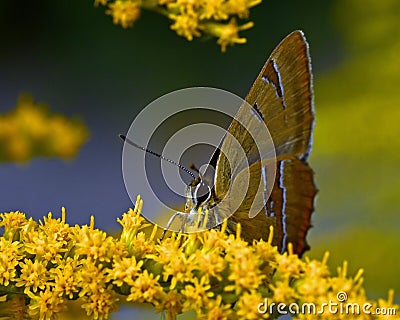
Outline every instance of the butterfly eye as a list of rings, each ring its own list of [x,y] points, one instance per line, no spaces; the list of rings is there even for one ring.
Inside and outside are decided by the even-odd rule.
[[[188,212],[190,209],[192,205],[192,204],[189,198],[188,197],[185,203],[185,212]]]

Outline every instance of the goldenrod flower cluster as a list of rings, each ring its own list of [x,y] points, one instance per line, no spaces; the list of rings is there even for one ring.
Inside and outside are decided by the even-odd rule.
[[[134,210],[130,210],[117,220],[122,226],[122,233],[115,238],[94,227],[94,218],[89,225],[69,226],[66,222],[66,213],[63,207],[61,218],[55,219],[50,212],[42,221],[37,222],[18,211],[0,214],[0,227],[4,228],[0,243],[0,315],[9,319],[55,319],[56,315],[65,310],[67,300],[78,300],[88,316],[94,319],[107,319],[120,302],[139,302],[150,303],[160,312],[164,312],[169,319],[176,319],[176,315],[193,309],[199,319],[245,319],[278,318],[279,312],[263,312],[266,298],[269,304],[313,303],[320,305],[329,301],[338,302],[338,291],[348,296],[347,302],[360,303],[369,303],[372,307],[391,308],[398,311],[399,306],[393,303],[393,292],[390,292],[388,300],[368,301],[362,286],[362,270],[353,277],[347,275],[345,263],[336,276],[331,275],[326,265],[327,255],[321,261],[301,259],[290,251],[281,255],[267,240],[249,244],[241,239],[239,226],[237,235],[226,235],[224,224],[221,230],[212,230],[196,234],[173,234],[161,240],[157,235],[157,227],[147,223],[141,215],[142,202],[138,196]],[[294,318],[317,319],[339,319],[347,317],[326,312],[320,315],[292,314]],[[359,314],[356,319],[395,319],[376,315]]]
[[[238,26],[237,19],[248,19],[250,7],[251,8],[261,3],[261,0],[205,0],[201,1],[191,0],[95,0],[95,6],[102,5],[107,6],[106,13],[112,16],[114,24],[120,25],[124,28],[131,27],[139,17],[142,9],[154,11],[167,17],[172,21],[170,28],[175,31],[178,35],[183,37],[190,41],[195,37],[199,37],[203,35],[207,35],[218,38],[217,43],[221,46],[221,50],[225,52],[228,45],[241,44],[246,43],[246,38],[239,37],[239,32],[251,28],[254,22],[248,22]]]
[[[33,98],[29,95],[25,94],[18,98],[17,106],[13,110],[6,114],[0,115],[0,162],[25,162],[34,157],[59,157],[65,159],[69,159],[75,157],[80,148],[88,139],[88,130],[81,120],[73,118],[68,120],[64,115],[58,114],[51,114],[46,107],[46,106],[34,103]]]

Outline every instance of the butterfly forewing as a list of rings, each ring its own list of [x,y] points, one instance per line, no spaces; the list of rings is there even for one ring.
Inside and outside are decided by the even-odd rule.
[[[295,31],[286,37],[275,49],[265,64],[246,98],[249,104],[256,107],[263,116],[274,142],[277,156],[284,154],[290,154],[305,160],[310,151],[314,118],[312,87],[312,77],[308,46],[302,31]]]
[[[286,250],[289,241],[293,244],[294,252],[301,254],[307,247],[305,237],[310,225],[310,217],[313,210],[313,201],[316,190],[313,180],[313,172],[305,162],[310,151],[314,118],[313,107],[311,66],[308,51],[308,45],[301,31],[295,31],[286,37],[276,48],[268,59],[245,100],[251,105],[251,110],[242,106],[228,130],[228,134],[237,139],[248,157],[233,155],[236,149],[230,146],[232,139],[225,138],[217,162],[215,181],[215,192],[217,198],[235,199],[235,183],[241,187],[240,177],[245,169],[250,171],[250,182],[244,199],[228,222],[228,227],[233,233],[239,221],[242,226],[242,235],[246,240],[259,239],[267,239],[270,225],[274,227],[273,244],[278,246],[281,251]],[[256,132],[261,121],[267,125],[275,147],[268,162],[268,157],[260,156],[260,146],[254,142],[258,139],[250,134],[250,131]],[[255,202],[261,203],[256,213],[249,217],[249,213]],[[276,168],[277,176],[271,180],[270,172],[275,172]],[[277,161],[274,156],[276,152]]]

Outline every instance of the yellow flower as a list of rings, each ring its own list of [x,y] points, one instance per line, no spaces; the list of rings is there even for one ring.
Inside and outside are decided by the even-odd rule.
[[[10,283],[10,281],[15,281],[16,275],[17,267],[19,263],[18,261],[23,257],[20,243],[16,241],[12,242],[2,237],[0,239],[0,285],[8,286]]]
[[[134,281],[140,272],[144,262],[143,259],[137,262],[135,257],[128,257],[120,259],[116,259],[108,272],[108,280],[110,280],[119,287],[123,286],[125,284],[129,286],[133,285]]]
[[[193,41],[193,37],[199,37],[201,34],[199,30],[200,27],[197,15],[195,13],[188,11],[190,12],[185,12],[178,14],[169,14],[169,18],[175,22],[169,27],[173,30],[175,30],[178,35],[184,37],[189,41]]]
[[[277,247],[272,247],[271,243],[272,239],[272,236],[271,237],[271,241],[265,242],[263,241],[254,243],[253,245],[255,252],[261,261],[265,261],[261,266],[262,272],[266,277],[264,281],[270,282],[273,274],[277,268],[278,265],[276,261],[279,254],[277,251]],[[270,236],[273,233],[270,231]]]
[[[5,153],[6,154],[2,156],[7,160],[11,160],[17,162],[24,162],[28,161],[34,151],[33,150],[32,146],[26,138],[22,136],[17,134],[18,135],[12,135],[10,136],[4,149]]]
[[[75,236],[76,246],[76,254],[85,256],[89,259],[110,262],[113,258],[120,257],[125,254],[126,250],[124,244],[115,240],[113,237],[109,236],[103,231],[98,230],[93,228],[89,226],[84,226],[81,228],[76,230]]]
[[[42,232],[37,232],[32,234],[32,238],[24,242],[24,248],[27,253],[38,256],[36,258],[41,258],[50,262],[55,262],[59,258],[60,258],[62,253],[66,252],[68,250],[63,246],[67,245],[65,241],[57,241],[56,234],[46,234]]]
[[[53,134],[48,136],[48,148],[56,155],[62,158],[66,159],[70,159],[74,157],[79,149],[82,143],[86,141],[88,135],[87,130],[84,126],[74,124],[76,123],[79,124],[79,120],[77,118],[73,124],[67,119],[61,115],[57,115],[52,118],[52,121],[47,124],[48,132]]]
[[[178,283],[183,283],[189,281],[193,279],[193,271],[195,266],[190,260],[186,259],[185,255],[181,252],[177,252],[172,260],[168,263],[164,265],[163,274],[163,278],[165,282],[169,277],[172,277],[170,288],[171,290],[175,288]]]
[[[312,260],[310,260],[307,256],[305,259],[306,264],[305,269],[306,274],[311,277],[318,278],[325,277],[329,276],[329,270],[327,265],[327,261],[329,256],[329,252],[326,252],[323,257],[322,261]]]
[[[188,259],[183,251],[183,246],[180,246],[181,242],[181,238],[179,237],[175,238],[173,237],[166,239],[160,244],[156,246],[156,254],[147,255],[148,258],[152,258],[156,262],[163,265],[163,280],[167,282],[167,279],[171,277],[170,290],[174,289],[178,283],[182,283],[189,280],[193,279],[193,275],[192,273],[195,267],[194,262],[193,264],[192,259],[194,258]]]
[[[127,28],[132,26],[135,21],[137,20],[140,15],[140,6],[139,8],[140,2],[138,1],[127,0],[125,1],[121,0],[117,0],[114,2],[109,4],[106,13],[112,16],[114,24],[120,24],[123,28]]]
[[[86,310],[86,314],[93,319],[102,320],[108,319],[110,314],[111,313],[118,310],[117,304],[118,298],[115,297],[115,293],[110,289],[104,290],[106,289],[95,292],[84,298],[85,302],[82,304],[82,308]]]
[[[205,277],[202,277],[200,281],[195,277],[192,282],[185,285],[183,290],[181,291],[185,298],[183,305],[183,311],[195,310],[197,313],[201,313],[201,309],[203,308],[206,303],[208,299],[213,297],[214,293],[210,290],[211,286],[208,282]]]
[[[232,314],[234,314],[234,313],[231,309],[231,305],[229,304],[223,304],[221,295],[217,295],[216,299],[208,299],[204,309],[208,311],[199,315],[199,319],[216,320],[225,320],[230,319]]]
[[[0,214],[0,228],[3,227],[5,228],[3,236],[12,240],[15,236],[18,236],[17,232],[22,228],[29,222],[26,218],[25,214],[18,211],[15,212],[3,213]]]
[[[305,272],[301,279],[297,281],[295,285],[299,293],[304,297],[308,299],[311,297],[315,297],[316,300],[319,297],[324,296],[324,293],[328,290],[330,285],[328,281],[329,273],[328,268],[326,264],[329,254],[325,253],[323,260],[321,262],[316,260],[309,260],[307,256],[305,260],[306,262],[304,273]]]
[[[387,300],[383,299],[382,298],[378,299],[376,306],[380,308],[382,311],[384,307],[387,313],[391,312],[389,316],[382,314],[383,315],[378,318],[381,319],[389,319],[394,318],[394,316],[399,314],[400,310],[399,305],[394,304],[394,290],[389,290]]]
[[[283,279],[298,278],[304,272],[305,268],[305,263],[300,259],[299,259],[297,255],[292,252],[291,248],[293,247],[289,244],[288,252],[284,252],[283,254],[277,256],[277,263],[279,266],[279,271],[283,271],[281,273],[279,272],[273,276],[279,279]]]
[[[199,250],[194,253],[195,256],[194,261],[196,263],[200,273],[204,275],[207,279],[214,278],[218,280],[222,280],[222,272],[226,267],[227,263],[226,262],[218,250],[213,251],[203,252],[203,250]]]
[[[290,286],[290,282],[287,280],[283,280],[285,281],[277,281],[273,284],[270,285],[270,288],[273,292],[273,301],[278,303],[280,302],[284,302],[288,304],[289,304],[295,301],[298,296],[295,290],[295,289]]]
[[[201,236],[198,239],[201,241],[202,245],[202,252],[206,253],[210,251],[213,251],[218,254],[225,250],[226,244],[225,246],[226,238],[225,232],[227,224],[226,221],[222,224],[221,231],[214,230],[214,229],[207,231],[204,233],[200,233]]]
[[[175,315],[182,313],[183,295],[176,290],[172,290],[162,295],[162,298],[156,306],[156,310],[157,312],[166,311],[170,320],[176,318]]]
[[[15,110],[15,117],[20,120],[18,121],[21,130],[35,140],[40,140],[47,135],[47,120],[46,113],[47,109],[44,105],[34,104],[33,98],[30,95],[25,94],[18,96],[18,102],[17,107]]]
[[[168,3],[168,8],[173,10],[175,11],[177,10],[182,13],[189,12],[194,13],[198,10],[201,5],[201,1],[195,0],[175,0],[177,1],[172,1]]]
[[[43,320],[54,319],[55,315],[65,309],[64,301],[58,297],[56,293],[49,288],[51,287],[46,287],[45,291],[41,291],[36,295],[30,292],[27,293],[30,299],[29,309],[28,314],[36,319]]]
[[[144,232],[140,232],[135,235],[137,236],[132,239],[132,240],[129,246],[130,252],[132,254],[136,257],[139,258],[143,258],[149,254],[153,253],[155,250],[155,243],[147,238],[145,233]]]
[[[236,312],[238,317],[242,319],[253,320],[259,319],[263,317],[268,317],[268,314],[261,315],[258,311],[257,305],[263,302],[263,298],[260,293],[257,292],[253,290],[249,292],[244,292],[239,299],[235,307],[237,310]]]
[[[227,12],[228,11],[230,15],[236,15],[240,18],[248,18],[249,14],[249,9],[261,3],[261,0],[228,0],[226,4],[227,8]]]
[[[36,293],[40,289],[44,289],[48,280],[48,272],[46,268],[47,262],[44,264],[38,260],[33,261],[29,259],[25,258],[24,262],[20,262],[19,265],[21,269],[21,274],[16,280],[16,287],[24,287],[24,293],[31,291]]]
[[[81,263],[80,269],[79,267],[76,274],[76,281],[79,287],[80,287],[79,296],[82,297],[86,295],[90,296],[105,289],[107,286],[107,280],[106,270],[102,264],[96,265],[95,261],[89,260],[84,260]]]
[[[158,281],[160,277],[159,275],[155,276],[146,270],[144,270],[143,273],[139,274],[135,280],[131,287],[130,293],[126,300],[136,302],[147,302],[151,303],[158,304],[158,299],[162,297],[164,292],[163,289]]]
[[[360,269],[357,273],[354,279],[350,278],[347,277],[347,269],[348,265],[347,261],[344,261],[342,267],[338,267],[338,276],[336,277],[331,278],[331,283],[330,283],[333,288],[334,291],[344,291],[349,292],[353,289],[358,289],[362,283],[363,281],[362,277],[363,271],[363,269]]]
[[[137,257],[150,251],[153,251],[149,247],[152,242],[150,241],[146,241],[143,243],[143,235],[137,236],[138,230],[151,226],[140,214],[143,205],[143,201],[138,195],[135,205],[135,209],[130,209],[122,215],[122,219],[118,218],[117,221],[122,227],[122,232],[120,237],[120,241],[124,243],[129,252],[135,254]]]
[[[228,14],[226,11],[226,1],[222,0],[204,0],[200,2],[202,3],[202,9],[199,17],[201,20],[206,19],[224,20],[228,19]]]
[[[124,28],[130,27],[138,19],[141,9],[150,10],[168,17],[174,23],[169,27],[179,35],[190,41],[195,37],[200,37],[203,33],[208,36],[217,37],[223,53],[228,45],[241,44],[246,42],[247,39],[238,37],[238,32],[252,27],[252,22],[248,22],[242,26],[237,26],[235,18],[246,19],[249,17],[249,9],[261,3],[261,0],[154,0],[109,0],[95,0],[94,4],[95,6],[108,4],[107,14],[112,15],[114,24],[119,24]]]
[[[247,242],[230,235],[227,240],[226,253],[225,259],[227,260],[230,271],[228,278],[229,281],[232,281],[232,284],[225,287],[225,291],[235,291],[236,295],[238,295],[244,290],[253,290],[259,287],[266,275],[261,274],[259,266],[260,266],[261,262]]]
[[[18,263],[19,262],[15,260],[5,259],[3,254],[1,257],[0,255],[0,285],[8,286],[10,283],[10,281],[15,281],[16,275],[16,267]]]
[[[213,36],[218,38],[217,42],[221,47],[221,51],[225,52],[228,45],[233,46],[231,45],[238,44],[243,44],[247,42],[246,38],[239,38],[239,32],[245,30],[252,28],[254,24],[251,22],[246,23],[240,26],[237,23],[235,18],[232,18],[227,25],[225,24],[213,22],[208,22],[204,24],[205,32],[210,34]]]
[[[4,145],[0,150],[0,161],[8,161],[25,162],[33,157],[40,156],[48,157],[53,156],[69,159],[75,156],[80,148],[88,139],[88,130],[81,120],[75,118],[69,119],[62,115],[58,114],[50,114],[47,107],[43,105],[34,103],[33,98],[27,94],[19,96],[16,108],[10,112],[4,115],[0,115],[0,144]]]
[[[119,238],[113,238],[103,231],[94,228],[94,217],[88,226],[70,226],[65,223],[65,209],[62,209],[62,217],[54,220],[51,213],[39,223],[27,218],[22,214],[9,213],[1,215],[1,223],[5,228],[4,236],[0,236],[0,287],[4,296],[0,297],[0,319],[4,314],[11,319],[23,319],[29,316],[35,319],[54,319],[66,306],[68,300],[77,300],[92,319],[107,319],[111,313],[117,309],[118,297],[125,297],[127,302],[151,303],[159,313],[164,310],[169,320],[173,320],[181,312],[194,310],[198,319],[257,319],[273,317],[277,314],[258,314],[258,305],[268,299],[269,304],[312,303],[319,307],[328,301],[339,301],[339,295],[345,295],[346,301],[360,304],[368,303],[373,307],[390,308],[396,312],[399,306],[393,303],[393,291],[389,292],[388,300],[368,301],[363,286],[362,269],[353,277],[348,277],[346,261],[338,271],[338,276],[332,276],[327,267],[328,254],[320,261],[300,258],[293,254],[291,245],[287,246],[289,251],[282,254],[271,246],[272,230],[270,239],[249,244],[241,239],[239,224],[236,235],[226,235],[226,222],[221,226],[221,230],[212,230],[190,235],[172,233],[170,237],[160,240],[154,239],[158,227],[153,227],[152,232],[137,231],[149,226],[140,215],[141,201],[139,196],[135,208],[126,213],[120,221],[123,231]],[[358,319],[382,319],[377,315],[359,315]],[[323,314],[321,318],[343,318],[342,315]],[[295,314],[298,319],[309,319],[308,314]],[[10,217],[16,217],[16,223],[10,222]]]
[[[166,238],[160,243],[155,247],[156,252],[155,253],[146,255],[146,257],[163,264],[167,264],[172,260],[173,260],[177,252],[182,252],[182,250],[180,246],[182,242],[181,240],[181,236],[176,237],[174,233],[170,238]]]
[[[70,257],[67,257],[66,260],[60,260],[56,268],[50,269],[51,278],[55,281],[51,284],[53,287],[53,291],[60,297],[65,296],[66,298],[73,299],[75,294],[79,292],[80,288],[78,284],[78,280],[77,273],[80,268],[79,261]]]

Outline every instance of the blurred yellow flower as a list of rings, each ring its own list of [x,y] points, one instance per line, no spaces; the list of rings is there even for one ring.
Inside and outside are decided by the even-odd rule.
[[[253,26],[253,22],[248,22],[238,26],[236,18],[247,19],[251,8],[261,3],[261,0],[163,0],[94,0],[94,6],[100,5],[107,6],[106,14],[113,16],[113,24],[121,25],[124,28],[131,27],[135,21],[139,18],[141,10],[150,10],[165,16],[172,21],[170,28],[175,31],[178,35],[192,41],[194,37],[209,36],[218,38],[217,42],[221,47],[221,51],[225,53],[227,45],[241,44],[246,43],[246,39],[239,37],[239,32],[249,29]]]
[[[199,30],[200,26],[199,27],[199,22],[197,16],[194,12],[189,12],[182,14],[183,13],[177,14],[169,14],[169,18],[175,22],[171,25],[171,29],[176,31],[178,35],[186,38],[187,40],[192,41],[194,36],[198,38],[201,34]]]
[[[231,46],[235,44],[243,44],[247,42],[247,38],[239,38],[239,31],[246,30],[252,28],[254,24],[253,22],[249,22],[243,25],[239,26],[237,24],[236,19],[231,19],[228,25],[220,26],[214,24],[210,25],[209,29],[213,31],[209,32],[218,36],[217,42],[221,47],[221,51],[224,52],[226,51],[226,47],[229,45]]]
[[[139,6],[141,1],[136,1],[128,0],[124,1],[120,0],[116,0],[116,1],[108,5],[109,9],[105,12],[113,17],[113,23],[117,25],[120,24],[123,28],[127,28],[132,26],[135,21],[137,20],[140,15],[140,10]]]
[[[314,304],[317,308],[331,301],[355,304],[369,304],[371,311],[377,308],[398,312],[400,307],[393,302],[394,292],[390,291],[387,299],[371,300],[366,297],[361,270],[353,277],[347,275],[347,261],[338,270],[337,276],[332,276],[326,265],[328,257],[327,253],[321,261],[300,258],[293,253],[290,244],[287,252],[281,254],[271,244],[272,237],[267,241],[256,241],[250,244],[241,239],[239,225],[236,236],[225,234],[226,223],[221,226],[221,230],[211,230],[194,234],[173,233],[162,240],[156,237],[157,227],[148,224],[141,215],[142,201],[138,196],[134,210],[124,213],[118,221],[122,227],[121,235],[116,238],[94,227],[93,217],[88,225],[71,227],[66,222],[65,209],[62,209],[62,218],[54,219],[51,213],[38,223],[19,212],[4,213],[0,215],[0,227],[5,229],[0,241],[0,281],[2,293],[6,295],[0,298],[0,315],[10,319],[54,319],[67,308],[67,301],[77,300],[90,319],[107,319],[111,313],[117,310],[119,302],[151,303],[157,312],[165,311],[168,319],[176,319],[177,314],[193,310],[199,319],[249,319],[278,318],[280,309],[272,306],[286,305],[285,312],[291,311],[292,317],[301,319],[322,318],[338,319],[345,316],[327,312],[317,315],[298,312],[292,308],[294,304]],[[387,315],[357,314],[357,319],[388,319]]]
[[[26,162],[35,157],[59,157],[65,159],[70,159],[75,157],[81,147],[88,139],[89,134],[88,130],[81,120],[75,118],[69,119],[60,114],[50,114],[47,108],[43,105],[34,103],[33,99],[29,94],[24,94],[19,96],[16,108],[8,113],[0,116],[0,161],[5,162]]]

